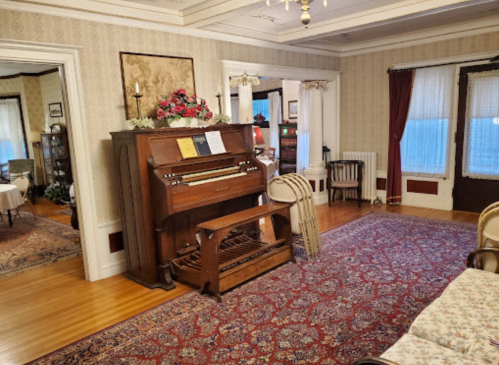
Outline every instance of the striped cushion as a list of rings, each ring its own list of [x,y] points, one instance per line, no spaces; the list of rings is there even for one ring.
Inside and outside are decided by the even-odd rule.
[[[26,172],[18,173],[10,173],[10,182],[12,182],[16,180],[16,179],[20,177],[24,177],[30,180],[31,180],[30,172],[28,171],[24,171]]]

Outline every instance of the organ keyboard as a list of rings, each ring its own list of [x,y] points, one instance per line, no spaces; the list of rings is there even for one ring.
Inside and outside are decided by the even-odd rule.
[[[291,233],[286,215],[287,205],[272,209],[263,209],[260,213],[274,216],[274,221],[279,223],[275,242],[269,245],[259,240],[258,220],[247,219],[256,215],[249,210],[258,208],[258,198],[266,189],[266,167],[255,157],[252,144],[252,125],[226,125],[203,128],[171,128],[159,130],[124,131],[112,133],[113,143],[119,171],[123,210],[123,229],[128,270],[128,277],[150,288],[160,287],[169,290],[175,287],[172,278],[206,288],[216,294],[267,269],[292,258]],[[176,139],[199,135],[207,131],[220,131],[227,153],[203,156],[183,159]],[[197,238],[210,232],[200,226],[208,222],[235,216],[240,217],[241,223],[231,220],[232,226],[242,233],[237,237],[223,230],[216,235],[221,240],[211,249],[203,254]],[[211,273],[211,279],[206,279],[208,273],[201,269],[207,259],[212,264],[221,260],[220,278]],[[230,273],[234,273],[235,280],[230,278]],[[227,270],[228,261],[231,268]]]

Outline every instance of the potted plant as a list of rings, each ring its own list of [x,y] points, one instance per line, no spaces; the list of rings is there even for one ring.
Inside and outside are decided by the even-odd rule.
[[[55,203],[60,203],[63,197],[63,189],[60,185],[59,183],[52,183],[46,188],[44,196],[49,200]]]
[[[200,124],[209,124],[209,122],[212,118],[213,114],[209,109],[204,99],[200,99],[199,103],[196,94],[188,96],[185,89],[179,89],[168,98],[161,96],[159,97],[160,101],[158,104],[157,116],[160,121],[166,119],[170,127],[194,127]]]
[[[229,124],[231,120],[231,119],[228,115],[221,113],[220,114],[216,114],[214,115],[212,120],[214,123],[215,124]]]

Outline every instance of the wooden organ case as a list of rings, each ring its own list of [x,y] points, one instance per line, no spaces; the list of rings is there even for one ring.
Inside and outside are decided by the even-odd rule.
[[[192,284],[214,293],[220,301],[220,293],[267,270],[289,260],[294,261],[288,204],[273,203],[258,206],[258,198],[266,189],[266,168],[253,154],[252,125],[223,125],[204,128],[172,128],[157,130],[136,130],[111,133],[119,175],[123,212],[123,232],[129,278],[149,288],[162,288],[168,290],[175,288],[173,279]],[[227,153],[183,159],[176,139],[195,136],[210,131],[220,131]],[[276,240],[270,243],[261,242],[258,220],[266,216],[272,216]]]

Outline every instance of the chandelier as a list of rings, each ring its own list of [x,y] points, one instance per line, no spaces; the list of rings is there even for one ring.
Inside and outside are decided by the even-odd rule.
[[[284,0],[286,7],[286,11],[289,11],[289,1],[293,1],[300,4],[301,5],[301,9],[303,13],[301,17],[301,20],[304,25],[308,25],[311,21],[311,17],[307,10],[311,9],[309,5],[315,0]],[[324,7],[327,7],[327,0],[323,0]],[[266,0],[266,4],[269,8],[270,4],[270,0]]]
[[[258,77],[259,76],[252,76],[248,75],[245,70],[244,75],[238,76],[232,76],[230,79],[230,87],[234,88],[237,86],[247,86],[249,85],[254,86],[258,86],[260,85],[260,81]]]

